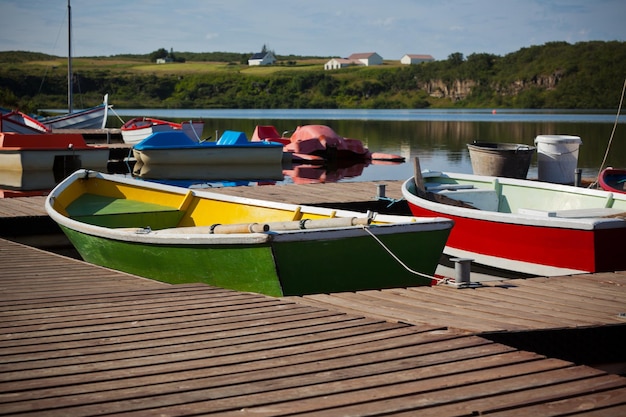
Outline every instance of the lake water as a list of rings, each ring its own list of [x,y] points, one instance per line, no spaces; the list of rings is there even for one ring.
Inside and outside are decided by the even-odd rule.
[[[115,115],[109,118],[109,127],[119,127],[123,121],[138,116],[154,117],[172,120],[204,119],[205,123],[204,138],[218,136],[225,130],[243,131],[250,137],[256,125],[274,125],[279,132],[290,131],[303,124],[323,124],[329,126],[342,136],[361,140],[371,151],[398,154],[406,158],[406,163],[393,165],[373,164],[348,170],[334,169],[310,174],[310,182],[397,180],[403,180],[413,175],[412,159],[419,156],[422,169],[468,173],[472,172],[467,144],[476,141],[533,145],[537,135],[551,134],[580,136],[582,143],[579,149],[578,164],[584,178],[595,178],[601,166],[626,167],[626,116],[594,111],[522,110],[339,110],[294,109],[288,110],[250,110],[114,109]],[[529,171],[528,178],[537,178],[537,157],[535,153]],[[300,181],[287,175],[281,183],[290,183]]]

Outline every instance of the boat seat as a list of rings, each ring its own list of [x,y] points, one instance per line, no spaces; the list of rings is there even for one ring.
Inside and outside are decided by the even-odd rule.
[[[444,190],[449,190],[470,189],[474,189],[474,186],[471,184],[451,184],[431,183],[432,184],[426,183],[426,191],[436,192]]]
[[[185,212],[174,207],[161,205],[142,201],[96,195],[87,193],[79,197],[67,208],[67,212],[70,217],[89,224],[106,227],[149,227],[154,230],[176,226]]]
[[[226,130],[222,135],[216,142],[217,145],[239,145],[248,143],[247,137],[244,132]]]
[[[557,210],[551,211],[534,209],[522,208],[518,208],[518,214],[547,217],[564,218],[584,218],[607,217],[615,216],[621,214],[626,215],[626,211],[625,209],[597,207],[599,208],[568,209],[570,210]]]

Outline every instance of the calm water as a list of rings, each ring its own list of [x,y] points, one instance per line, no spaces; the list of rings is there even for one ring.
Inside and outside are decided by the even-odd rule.
[[[215,138],[225,130],[243,131],[250,137],[256,125],[274,125],[279,132],[291,130],[302,124],[326,124],[342,136],[362,140],[371,151],[398,154],[406,157],[407,163],[392,165],[375,164],[347,169],[332,169],[322,172],[318,169],[308,175],[311,182],[394,180],[404,180],[412,175],[412,158],[418,156],[423,169],[471,173],[472,169],[466,144],[477,141],[534,145],[535,136],[546,134],[563,134],[579,136],[583,142],[579,150],[578,167],[582,169],[584,178],[596,177],[609,146],[609,141],[615,125],[615,129],[605,166],[626,167],[626,117],[620,116],[616,125],[616,115],[608,112],[584,112],[505,110],[260,110],[171,110],[163,109],[115,110],[116,116],[110,117],[108,126],[115,127],[134,116],[147,116],[175,120],[204,119],[206,125],[202,136]],[[532,158],[528,178],[537,178],[537,155]],[[290,183],[300,181],[287,175],[281,183]]]

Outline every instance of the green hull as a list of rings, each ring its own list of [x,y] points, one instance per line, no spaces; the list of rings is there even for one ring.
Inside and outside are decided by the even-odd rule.
[[[108,239],[85,234],[62,226],[63,230],[85,261],[149,278],[174,284],[200,282],[219,287],[265,294],[271,296],[298,295],[425,285],[430,285],[430,279],[421,277],[409,271],[396,260],[370,235],[340,239],[305,241],[272,242],[260,245],[149,245]],[[411,270],[430,275],[434,273],[448,236],[449,229],[424,232],[391,234],[378,237],[386,247]]]

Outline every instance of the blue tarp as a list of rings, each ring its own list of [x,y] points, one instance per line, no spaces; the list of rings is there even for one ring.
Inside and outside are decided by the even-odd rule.
[[[154,133],[138,143],[133,147],[138,150],[161,149],[203,148],[219,146],[228,147],[233,147],[252,148],[268,146],[282,146],[281,144],[269,142],[249,142],[245,133],[236,131],[225,131],[217,142],[211,141],[197,142],[189,137],[182,131],[178,130]]]

